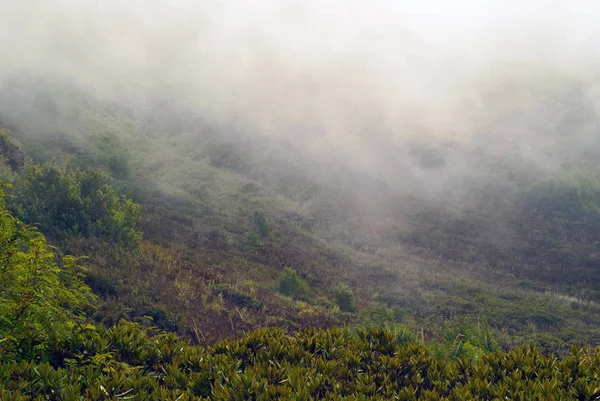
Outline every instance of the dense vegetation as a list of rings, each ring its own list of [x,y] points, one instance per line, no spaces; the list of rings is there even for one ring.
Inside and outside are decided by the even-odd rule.
[[[374,310],[383,307],[400,312],[380,319],[383,326],[403,325],[429,341],[439,339],[452,317],[461,316],[488,324],[501,347],[506,349],[529,342],[565,353],[571,344],[597,344],[600,340],[594,237],[597,187],[587,157],[570,163],[568,170],[542,173],[510,154],[494,155],[485,149],[454,144],[452,148],[440,148],[434,143],[410,145],[415,162],[440,173],[455,158],[471,155],[466,162],[481,175],[456,185],[474,188],[458,213],[431,199],[414,202],[348,165],[331,172],[313,159],[286,158],[286,148],[273,149],[268,142],[246,138],[218,127],[183,116],[174,123],[171,109],[161,107],[144,117],[129,115],[125,109],[98,101],[82,93],[56,90],[54,84],[42,83],[34,90],[16,80],[11,92],[31,100],[31,110],[20,109],[0,117],[14,128],[23,148],[10,136],[15,161],[23,150],[32,162],[4,170],[3,177],[14,184],[8,208],[29,223],[36,224],[54,245],[75,255],[87,255],[85,280],[99,297],[93,318],[110,326],[124,317],[147,325],[149,317],[159,326],[205,343],[265,326],[278,326],[293,330],[303,327],[369,323]],[[72,110],[77,119],[61,120],[47,103],[73,102],[61,92],[78,99]],[[52,173],[60,184],[49,192],[61,202],[44,204],[45,175]],[[372,212],[362,202],[376,192],[382,202]],[[298,276],[290,282],[298,287],[291,294],[286,288],[286,266]],[[105,197],[89,196],[80,190],[83,180],[91,180],[93,192]],[[123,198],[122,194],[134,199],[139,208]],[[352,190],[358,180],[362,194]],[[27,201],[38,198],[37,207]]]
[[[600,186],[594,177],[598,170],[585,157],[550,171],[539,171],[522,161],[457,144],[443,152],[433,144],[414,144],[409,155],[424,169],[442,172],[456,158],[478,154],[463,162],[479,174],[451,183],[470,190],[456,204],[399,191],[349,165],[330,170],[329,165],[282,150],[287,145],[227,136],[227,128],[200,124],[192,117],[174,122],[163,107],[145,119],[77,92],[68,122],[57,117],[54,103],[73,102],[50,87],[45,95],[30,94],[16,82],[13,92],[31,97],[31,108],[1,116],[15,131],[0,130],[1,177],[7,194],[1,208],[0,339],[0,399],[177,399],[200,397],[215,399],[329,398],[430,399],[593,399],[598,396],[598,352],[582,347],[600,345],[600,260],[596,249],[600,219]]]
[[[65,256],[59,259],[54,248],[48,245],[43,235],[33,228],[27,226],[7,212],[4,201],[4,193],[0,190],[0,340],[4,357],[32,358],[41,351],[45,351],[53,344],[59,344],[77,325],[86,322],[83,310],[94,296],[82,280],[84,272],[74,256]]]
[[[124,196],[118,197],[110,184],[110,176],[103,171],[90,168],[83,170],[67,166],[61,167],[52,162],[40,166],[30,164],[26,166],[15,186],[10,206],[17,216],[27,223],[38,225],[42,231],[60,238],[67,236],[80,235],[87,237],[94,236],[130,246],[136,244],[141,237],[141,233],[135,230],[140,214],[139,206]]]
[[[100,327],[89,329],[84,341],[73,341],[64,352],[50,362],[37,362],[0,360],[0,398],[7,401],[34,400],[99,400],[122,399],[151,400],[270,400],[283,399],[306,400],[316,399],[345,400],[480,400],[499,399],[522,400],[594,400],[600,397],[600,351],[573,348],[571,354],[560,359],[530,347],[521,347],[506,353],[492,353],[475,360],[460,357],[452,361],[437,358],[421,344],[411,341],[399,341],[400,337],[387,330],[364,330],[332,329],[325,331],[307,329],[290,336],[280,329],[264,329],[246,335],[238,340],[227,340],[206,348],[192,346],[172,335],[149,336],[137,326],[122,322],[110,329]]]

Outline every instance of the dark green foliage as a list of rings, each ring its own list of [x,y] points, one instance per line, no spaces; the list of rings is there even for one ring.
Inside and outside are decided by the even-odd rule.
[[[255,232],[248,232],[246,238],[246,249],[250,251],[256,252],[260,249],[262,245],[262,241],[259,235]]]
[[[438,343],[433,345],[434,352],[438,357],[446,359],[453,359],[465,357],[469,359],[477,359],[486,354],[499,351],[499,347],[488,325],[484,322],[471,320],[463,317],[459,317],[451,320],[446,323],[446,327],[442,335],[442,339]]]
[[[334,295],[333,293],[335,303],[339,306],[340,310],[344,312],[355,312],[354,300],[354,296],[353,291],[346,285],[340,282],[334,289]]]
[[[20,143],[15,139],[4,129],[0,128],[0,163],[7,165],[14,171],[21,171],[25,163],[25,155],[21,148]]]
[[[61,237],[75,235],[94,236],[129,246],[135,245],[141,238],[141,233],[134,229],[140,217],[140,207],[124,196],[118,197],[111,185],[111,180],[109,175],[100,170],[90,169],[83,170],[69,166],[61,167],[53,163],[48,163],[40,166],[27,165],[20,179],[16,184],[9,207],[17,216],[27,223],[38,225],[42,232]]]
[[[258,231],[258,232],[262,238],[264,238],[268,237],[270,233],[270,229],[266,220],[266,218],[263,212],[258,212],[258,211],[254,213],[253,218]]]
[[[400,331],[396,333],[396,339],[397,343],[401,346],[407,343],[414,343],[418,342],[414,334],[409,331],[405,329],[401,329]]]
[[[57,350],[51,363],[16,360],[0,360],[0,400],[97,400],[120,399],[159,400],[267,400],[290,399],[301,400],[318,399],[341,400],[492,400],[595,400],[600,393],[598,370],[600,363],[600,351],[573,348],[571,354],[563,358],[542,354],[537,348],[523,347],[505,353],[493,353],[474,360],[459,357],[454,361],[445,361],[437,358],[422,345],[410,340],[400,345],[392,333],[385,330],[363,330],[353,333],[346,329],[306,330],[289,337],[282,329],[263,329],[249,334],[238,340],[227,340],[206,348],[192,346],[169,333],[150,337],[138,325],[122,322],[110,329],[101,326],[85,330],[62,350]]]
[[[223,296],[223,298],[228,300],[238,307],[248,308],[253,309],[260,309],[262,306],[261,302],[256,299],[256,298],[237,289],[233,286],[229,284],[219,284],[216,288]]]
[[[471,281],[427,281],[424,286],[426,302],[418,306],[420,310],[419,315],[426,319],[435,313],[446,321],[453,322],[459,321],[460,316],[469,317],[469,325],[477,326],[477,320],[482,328],[488,326],[492,328],[497,339],[503,347],[511,347],[525,343],[534,344],[560,352],[566,352],[572,344],[597,343],[600,333],[597,329],[600,319],[596,305],[575,301],[575,307],[565,300],[549,294],[543,295],[539,292],[546,290],[533,287],[527,282],[528,293],[515,290],[500,289],[494,290]],[[424,324],[429,327],[433,319],[430,319]],[[441,328],[436,332],[441,334]]]
[[[368,327],[383,328],[389,328],[401,323],[404,317],[405,313],[400,308],[396,307],[390,308],[383,304],[380,304],[372,310],[366,313],[366,315],[364,318],[365,325]]]
[[[308,285],[305,280],[300,277],[297,272],[287,266],[284,271],[280,279],[278,289],[281,294],[295,298],[304,295],[308,292]]]
[[[216,167],[226,169],[238,172],[244,172],[250,167],[249,152],[243,152],[237,144],[229,143],[214,143],[209,148],[209,161]]]
[[[132,171],[129,160],[130,156],[119,141],[115,135],[104,134],[93,138],[99,152],[98,156],[103,164],[105,165],[113,176],[119,179],[125,179],[130,177]]]
[[[170,316],[164,309],[156,306],[154,306],[147,311],[146,315],[152,318],[153,324],[160,329],[173,332],[177,332],[177,324],[174,318]]]
[[[567,179],[569,180],[554,180],[541,182],[533,187],[527,194],[526,205],[533,213],[540,215],[547,219],[555,219],[574,222],[581,221],[591,217],[596,216],[600,213],[595,185],[587,180]]]
[[[54,249],[46,243],[45,238],[34,229],[25,225],[8,213],[3,199],[4,193],[0,189],[0,347],[6,358],[17,354],[23,357],[48,348],[52,344],[62,341],[77,324],[84,321],[82,310],[93,297],[91,291],[82,281],[83,270],[74,256],[66,256],[59,260]]]
[[[117,293],[115,286],[109,279],[99,273],[88,271],[84,278],[84,282],[90,287],[95,294],[105,297],[110,296],[115,296]]]
[[[122,154],[116,154],[108,156],[105,161],[106,165],[113,176],[121,179],[128,178],[131,174],[131,168],[128,161],[127,156]]]

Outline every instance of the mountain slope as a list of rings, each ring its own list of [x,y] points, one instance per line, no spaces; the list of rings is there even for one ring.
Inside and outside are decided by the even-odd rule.
[[[141,320],[148,315],[165,328],[187,334],[196,341],[210,342],[259,327],[275,325],[294,330],[302,326],[364,323],[391,325],[401,323],[428,338],[438,338],[455,315],[487,320],[505,347],[530,340],[558,349],[571,342],[598,343],[598,294],[594,248],[597,186],[576,176],[594,173],[583,158],[569,166],[573,179],[561,172],[537,171],[534,165],[487,142],[409,143],[393,146],[407,150],[421,177],[402,172],[407,160],[391,158],[390,144],[377,145],[389,168],[372,170],[360,160],[344,160],[344,151],[316,155],[311,143],[251,135],[237,123],[227,127],[205,120],[198,114],[156,100],[156,107],[124,107],[57,83],[17,81],[3,92],[1,122],[11,127],[34,163],[71,159],[71,164],[103,168],[113,174],[115,187],[141,204],[142,245],[132,252],[93,238],[72,238],[55,242],[60,248],[90,256],[88,282],[104,301],[94,313],[98,320],[114,324],[121,316]],[[286,266],[294,269],[308,283],[309,291],[302,299],[293,300],[277,293],[278,281]],[[359,314],[340,313],[335,305],[334,288],[343,282],[353,290]],[[372,318],[379,305],[404,312]],[[460,176],[461,171],[479,172]],[[261,235],[261,224],[268,229]]]

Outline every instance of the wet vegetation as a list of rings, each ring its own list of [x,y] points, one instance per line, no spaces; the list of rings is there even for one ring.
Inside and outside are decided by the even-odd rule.
[[[0,358],[0,395],[3,400],[104,400],[124,398],[142,400],[243,400],[310,399],[355,400],[365,399],[382,400],[486,400],[490,399],[541,400],[563,399],[594,400],[600,395],[600,382],[598,375],[600,356],[596,350],[574,348],[562,359],[526,345],[504,353],[491,352],[463,355],[457,335],[443,359],[421,344],[387,330],[376,329],[351,331],[347,329],[303,330],[291,336],[278,328],[264,329],[248,334],[237,340],[225,340],[208,347],[193,346],[171,334],[155,334],[150,336],[138,326],[123,321],[111,328],[88,327],[64,342],[47,361]]]
[[[527,127],[535,133],[518,144],[512,140],[498,143],[480,133],[497,124],[481,122],[469,139],[381,137],[362,142],[372,128],[358,127],[347,136],[360,152],[303,140],[304,136],[263,137],[239,120],[216,121],[162,93],[148,105],[124,105],[94,95],[59,80],[12,78],[0,84],[0,167],[0,400],[210,399],[406,399],[454,400],[473,399],[600,399],[600,255],[600,186],[597,163],[600,147],[581,140],[595,122],[591,102],[577,83],[545,81],[543,88],[524,86],[545,111],[528,113]],[[494,109],[503,124],[522,123],[510,106]],[[284,128],[318,136],[308,123]],[[542,152],[549,142],[561,157]],[[541,152],[531,158],[523,143]],[[407,130],[426,131],[425,127],[400,127]],[[548,109],[557,118],[547,124]]]

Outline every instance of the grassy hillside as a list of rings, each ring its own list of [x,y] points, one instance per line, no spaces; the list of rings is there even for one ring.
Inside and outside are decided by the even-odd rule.
[[[11,129],[33,164],[66,163],[76,168],[98,168],[112,175],[112,186],[142,207],[138,228],[144,237],[136,248],[128,248],[102,237],[74,235],[63,237],[44,232],[63,252],[88,256],[86,282],[101,299],[89,315],[108,326],[124,318],[178,332],[203,345],[261,327],[276,326],[292,331],[308,326],[363,325],[394,328],[401,326],[426,342],[441,341],[457,318],[486,323],[502,348],[530,342],[564,353],[571,344],[600,344],[600,303],[595,245],[599,186],[586,178],[595,172],[583,158],[553,172],[538,172],[530,164],[472,143],[410,144],[411,154],[423,169],[441,174],[466,154],[465,165],[478,170],[478,176],[446,177],[462,191],[448,193],[448,197],[459,197],[456,203],[445,203],[443,195],[429,196],[427,187],[414,187],[400,174],[395,182],[330,155],[321,159],[294,143],[247,134],[238,124],[225,127],[161,102],[145,107],[119,107],[60,84],[15,81],[4,89],[2,123]],[[278,291],[286,268],[291,268],[308,289],[291,297]],[[356,309],[345,313],[336,290],[342,283],[351,290]],[[7,99],[29,106],[12,109]]]

